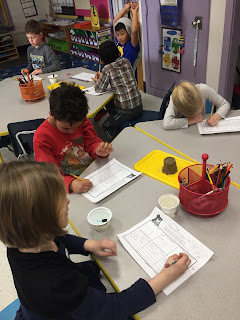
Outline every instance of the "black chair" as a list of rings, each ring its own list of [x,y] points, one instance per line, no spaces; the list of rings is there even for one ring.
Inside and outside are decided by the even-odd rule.
[[[173,82],[173,83],[169,89],[166,93],[161,104],[160,110],[158,111],[143,110],[142,114],[138,117],[133,120],[124,122],[121,126],[121,130],[125,128],[126,127],[130,126],[134,127],[136,123],[148,121],[161,120],[164,118],[164,115],[169,103],[170,97],[173,91],[175,84],[175,82]]]
[[[10,138],[13,148],[16,157],[19,159],[22,157],[27,156],[33,153],[33,136],[36,130],[41,124],[41,123],[46,120],[42,118],[39,119],[35,119],[26,121],[11,123],[8,124],[8,129]]]

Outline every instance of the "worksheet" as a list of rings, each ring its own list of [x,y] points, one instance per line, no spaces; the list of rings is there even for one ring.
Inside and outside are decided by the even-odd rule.
[[[76,75],[72,76],[71,77],[71,78],[84,81],[88,81],[89,82],[94,80],[92,78],[96,77],[95,76],[95,74],[83,72],[80,73]]]
[[[84,179],[88,179],[93,183],[93,187],[86,193],[82,194],[92,202],[96,203],[103,199],[123,186],[134,179],[138,177],[141,173],[134,170],[124,165],[118,161],[114,158],[109,162],[101,168],[84,178]]]
[[[213,254],[213,252],[159,209],[160,208],[155,207],[151,214],[144,220],[125,232],[117,235],[119,239],[125,248],[132,256],[136,261],[150,277],[154,277],[163,269],[168,257],[174,254],[185,253],[190,257],[191,263],[185,273],[165,288],[163,292],[168,295],[187,279],[207,263]]]
[[[229,132],[236,132],[240,131],[240,116],[236,116],[238,117],[231,117],[220,120],[216,126],[211,126],[204,120],[203,122],[196,124],[198,125],[199,133],[202,134],[211,134]]]
[[[88,94],[93,95],[97,95],[95,96],[100,95],[101,95],[107,92],[111,91],[111,89],[110,85],[109,85],[106,90],[106,91],[100,93],[95,91],[95,90],[94,86],[83,89],[82,91],[87,93]]]

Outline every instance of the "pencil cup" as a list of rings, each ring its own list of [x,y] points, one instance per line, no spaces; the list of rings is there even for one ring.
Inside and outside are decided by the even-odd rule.
[[[87,217],[87,219],[89,223],[93,228],[94,229],[99,232],[103,232],[107,230],[109,228],[111,219],[112,217],[112,213],[108,208],[104,207],[99,207],[90,211]]]
[[[48,76],[49,81],[52,85],[53,84],[57,82],[57,79],[58,75],[54,74],[52,74]]]
[[[161,210],[171,218],[174,218],[176,215],[177,209],[179,205],[180,202],[178,197],[172,194],[164,194],[166,195],[162,195],[159,199],[158,202],[161,208]]]

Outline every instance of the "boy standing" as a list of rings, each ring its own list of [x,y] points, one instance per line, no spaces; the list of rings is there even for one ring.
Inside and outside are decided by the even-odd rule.
[[[36,131],[34,135],[33,143],[36,161],[43,161],[53,163],[59,167],[65,181],[67,192],[81,193],[86,192],[92,187],[92,182],[86,179],[82,180],[76,179],[71,175],[80,175],[94,159],[107,157],[113,150],[111,144],[105,143],[98,137],[91,123],[86,117],[88,110],[87,100],[84,94],[79,88],[73,84],[68,84],[63,82],[61,86],[52,91],[50,97],[50,115],[48,119],[44,121]]]
[[[114,139],[121,130],[121,125],[123,122],[131,120],[137,117],[141,114],[143,109],[141,95],[136,82],[131,65],[128,59],[121,57],[118,49],[114,43],[110,41],[103,42],[99,49],[99,54],[102,62],[105,66],[102,71],[102,74],[97,72],[94,79],[95,83],[95,92],[104,92],[109,84],[115,95],[115,106],[109,111],[110,115],[103,124],[104,131],[107,137],[110,142]]]
[[[41,28],[40,23],[34,20],[29,20],[26,24],[25,28],[25,32],[29,42],[32,45],[28,47],[27,51],[28,65],[26,68],[33,75],[41,74],[44,73],[48,73],[57,71],[61,69],[60,62],[57,57],[53,50],[50,48],[48,44],[43,42],[42,37],[43,39],[43,33]],[[25,72],[23,68],[21,71],[23,75]]]
[[[131,3],[125,4],[124,8],[117,14],[113,21],[113,27],[115,27],[115,33],[117,40],[116,44],[122,56],[130,61],[132,67],[134,63],[140,50],[138,35],[139,31],[138,12],[139,7],[137,2]],[[132,21],[128,18],[123,16],[130,11],[132,12]]]

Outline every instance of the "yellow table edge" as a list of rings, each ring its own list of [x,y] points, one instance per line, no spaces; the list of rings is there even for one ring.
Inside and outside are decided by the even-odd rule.
[[[104,274],[113,287],[116,291],[117,292],[119,293],[120,291],[116,284],[115,283],[106,270],[102,265],[99,260],[96,256],[92,255],[92,256]],[[82,237],[80,233],[76,227],[70,219],[69,218],[69,223],[76,234],[80,237]],[[136,315],[133,315],[134,319],[139,320],[141,319]]]
[[[162,144],[168,148],[172,150],[186,158],[195,163],[200,163],[194,159],[190,157],[178,150],[165,143],[159,139],[155,137],[143,130],[137,127],[137,123],[134,127],[136,129],[146,135]],[[237,183],[233,181],[231,181],[231,184],[240,189],[240,185]]]
[[[114,94],[112,94],[101,106],[92,113],[91,114],[87,114],[87,118],[91,118],[95,116],[109,101],[112,100],[113,96],[114,98]]]

